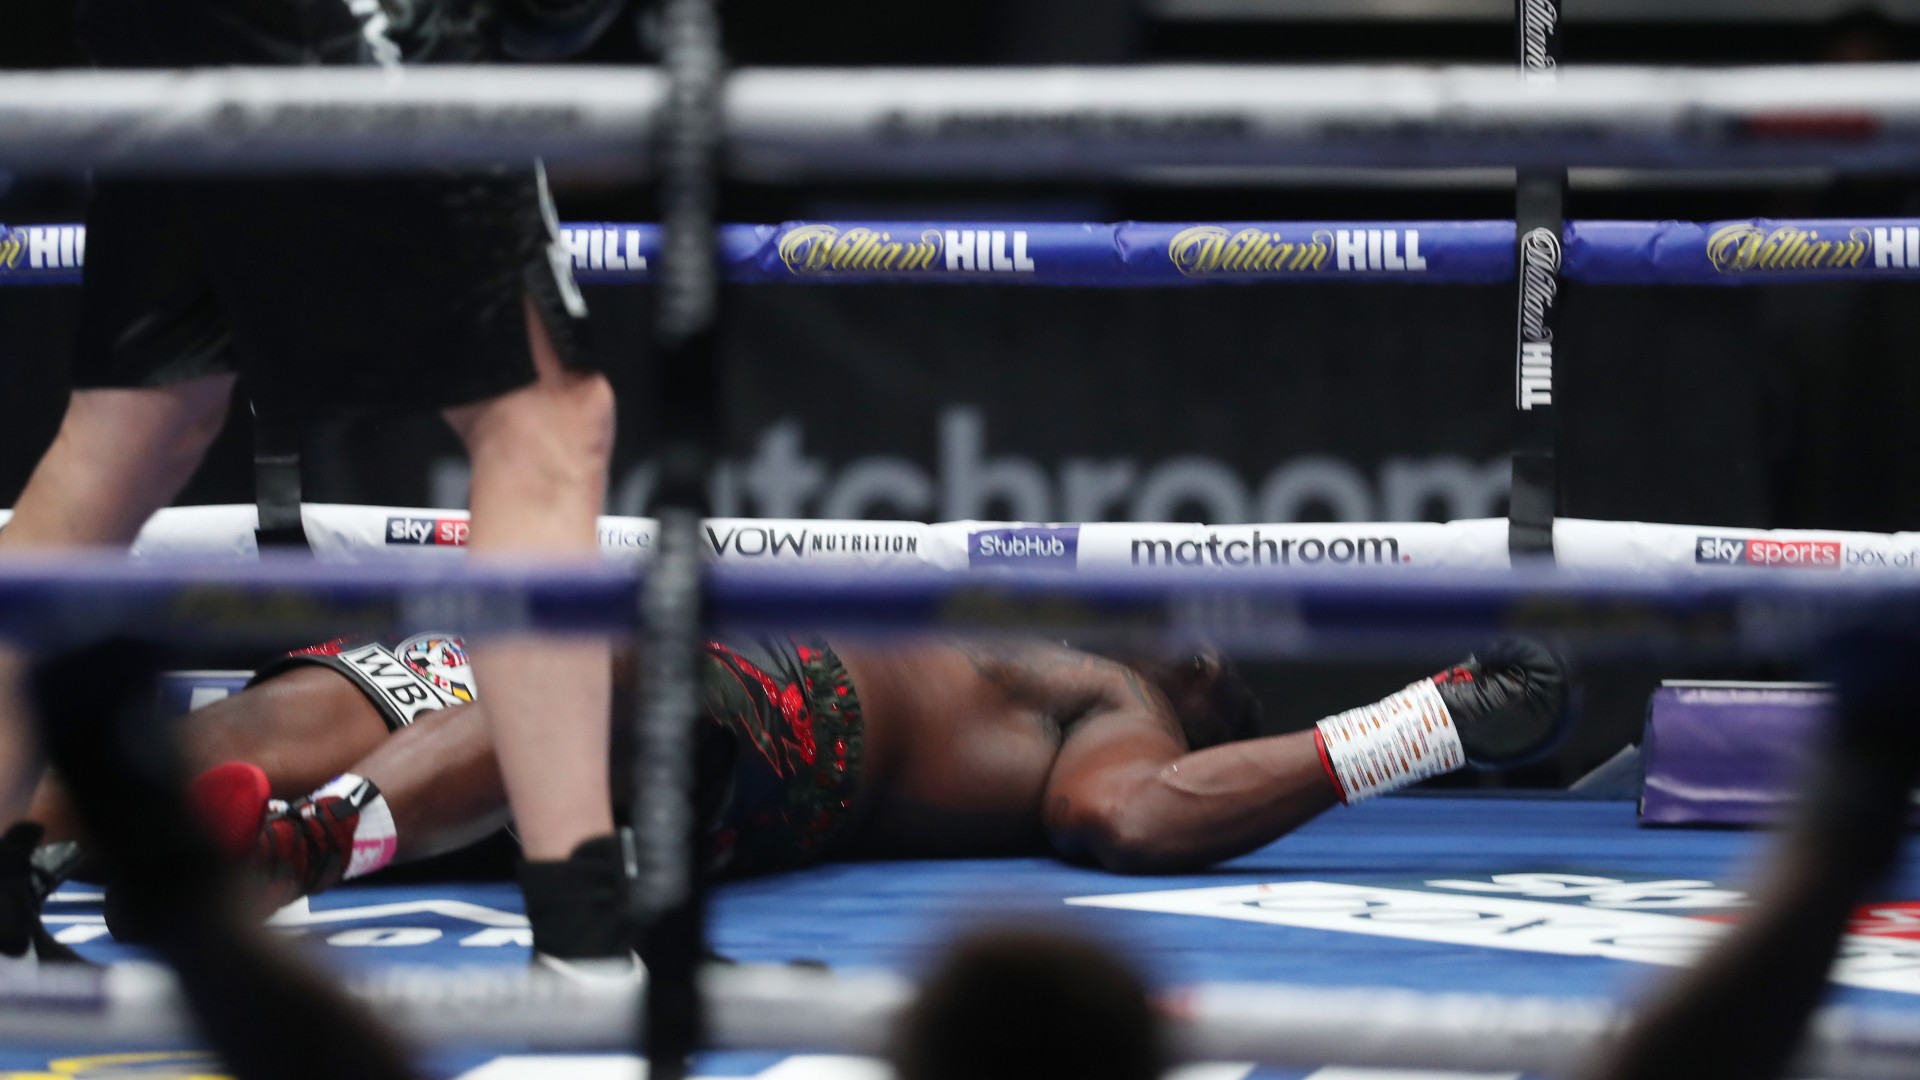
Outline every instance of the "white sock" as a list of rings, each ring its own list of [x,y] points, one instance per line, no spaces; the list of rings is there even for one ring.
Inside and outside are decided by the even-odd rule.
[[[351,857],[341,880],[348,880],[377,871],[391,862],[397,850],[397,832],[391,812],[383,796],[371,782],[355,774],[347,772],[315,791],[310,798],[316,805],[324,798],[340,799],[356,809],[358,814],[353,836]]]

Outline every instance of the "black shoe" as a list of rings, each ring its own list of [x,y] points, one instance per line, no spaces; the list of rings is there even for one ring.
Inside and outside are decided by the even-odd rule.
[[[36,866],[35,852],[44,831],[39,824],[24,822],[12,826],[0,839],[0,970],[46,963],[87,964],[77,952],[54,939],[42,923],[41,910],[46,896],[59,885],[58,866],[63,860],[57,857],[42,858],[43,866]]]
[[[519,873],[537,963],[550,967],[633,963],[634,932],[628,909],[627,883],[621,849],[614,835],[584,840],[565,861],[523,861]]]

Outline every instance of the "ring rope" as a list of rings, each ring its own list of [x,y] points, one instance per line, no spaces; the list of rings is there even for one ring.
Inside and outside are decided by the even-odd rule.
[[[939,523],[721,517],[703,521],[698,544],[705,558],[733,570],[841,571],[983,571],[1025,566],[1115,573],[1173,571],[1249,576],[1303,569],[1426,568],[1501,569],[1509,566],[1503,518],[1448,522],[1371,522],[1206,524],[1126,522],[1045,524],[969,521]],[[1574,569],[1653,573],[1801,570],[1846,574],[1920,574],[1920,532],[1878,533],[1823,530],[1759,529],[1557,518],[1554,541],[1562,565]],[[456,556],[466,545],[469,515],[463,510],[309,503],[302,507],[302,522],[319,561],[333,563],[384,561],[434,565]],[[255,561],[257,510],[250,504],[163,508],[148,521],[132,547],[138,558]],[[600,546],[610,560],[647,559],[658,541],[656,520],[644,517],[606,516],[599,520]],[[0,509],[0,527],[12,513]]]
[[[1631,1017],[1606,1001],[1277,984],[1213,983],[1174,989],[1159,996],[1160,1009],[1170,1022],[1173,1052],[1182,1060],[1240,1060],[1278,1066],[1340,1066],[1571,1075],[1598,1057]],[[342,977],[345,987],[417,1043],[493,1049],[537,1044],[548,1050],[629,1047],[640,987],[614,980],[574,981],[536,970],[470,966],[459,970],[404,965]],[[703,971],[699,980],[709,1016],[707,1048],[880,1054],[895,1017],[911,998],[912,984],[895,975],[857,970],[830,974],[779,967],[746,965]],[[104,1047],[151,1044],[191,1032],[172,974],[152,965],[122,964],[95,970],[41,969],[0,978],[0,1040],[47,1042],[74,1040]],[[1890,1080],[1911,1075],[1911,1062],[1920,1052],[1920,1020],[1897,1010],[1830,1008],[1817,1015],[1791,1075],[1844,1080]]]
[[[1015,286],[1159,287],[1302,281],[1429,284],[1489,284],[1515,281],[1516,228],[1512,221],[1234,222],[1140,223],[799,221],[719,226],[720,273],[739,284],[984,283]],[[1761,285],[1920,279],[1920,218],[1755,219],[1706,222],[1571,221],[1562,230],[1562,279],[1608,285]],[[634,223],[570,223],[561,228],[577,278],[587,282],[647,282],[663,263],[660,227]],[[0,286],[78,283],[84,263],[87,229],[78,223],[0,227]]]
[[[1920,603],[1920,579],[1901,574],[1770,573],[1586,570],[1525,565],[1498,568],[1292,566],[1265,573],[1201,572],[1177,564],[1061,573],[1062,566],[1024,560],[991,573],[957,573],[920,567],[894,570],[714,568],[707,573],[705,630],[714,633],[814,631],[874,635],[938,632],[1058,636],[1091,643],[1180,649],[1204,640],[1241,655],[1296,656],[1425,652],[1479,647],[1489,638],[1519,632],[1558,638],[1592,656],[1615,657],[1801,657],[1837,629],[1908,612]],[[273,559],[254,562],[25,555],[0,563],[0,637],[40,645],[69,645],[116,633],[237,645],[270,640],[435,631],[631,634],[637,627],[643,573],[629,560],[596,568],[375,560],[345,564]],[[1746,566],[1846,552],[1837,540],[1790,541],[1790,548],[1737,548],[1709,536],[1699,550]],[[1179,541],[1162,537],[1154,551],[1226,553],[1238,542],[1282,551],[1282,538],[1229,533],[1226,526]],[[1355,538],[1312,538],[1296,548],[1329,556],[1357,548]],[[1066,543],[1064,534],[1044,528],[1033,532],[986,530],[997,539]]]
[[[1134,67],[1067,69],[743,69],[730,78],[724,94],[725,150],[738,173],[776,178],[849,175],[1054,177],[1109,176],[1151,166],[1248,165],[1416,167],[1571,166],[1743,167],[1822,164],[1858,170],[1899,170],[1920,165],[1920,66],[1890,65],[1713,69],[1611,68],[1564,73],[1551,84],[1521,84],[1510,67]],[[369,167],[480,164],[512,157],[643,166],[666,85],[656,70],[446,66],[384,71],[339,68],[23,73],[0,76],[0,140],[16,169],[136,168],[162,171],[361,170]]]

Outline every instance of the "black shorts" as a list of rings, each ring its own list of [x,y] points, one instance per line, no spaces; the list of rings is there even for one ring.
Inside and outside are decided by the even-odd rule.
[[[261,412],[290,419],[427,410],[489,399],[535,380],[523,297],[532,301],[566,366],[585,367],[584,310],[538,168],[529,162],[489,170],[377,176],[168,180],[100,178],[90,208],[74,383],[79,389],[161,386],[215,373],[238,373]],[[372,63],[375,58],[342,0],[87,0],[81,19],[81,42],[103,67],[313,63]]]
[[[374,706],[391,733],[410,725],[421,715],[477,700],[477,691],[462,638],[446,633],[420,633],[403,639],[339,638],[282,655],[257,669],[247,684],[248,688],[302,666],[324,666],[347,678]]]

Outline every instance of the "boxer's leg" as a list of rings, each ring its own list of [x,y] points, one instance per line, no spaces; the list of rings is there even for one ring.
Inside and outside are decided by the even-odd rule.
[[[266,774],[274,797],[292,801],[354,766],[390,739],[386,722],[368,698],[343,675],[318,665],[295,667],[180,719],[178,728],[185,765],[192,775],[226,761],[244,761],[260,767]],[[30,818],[46,827],[48,841],[75,839],[73,813],[57,777],[48,776],[35,793]]]

